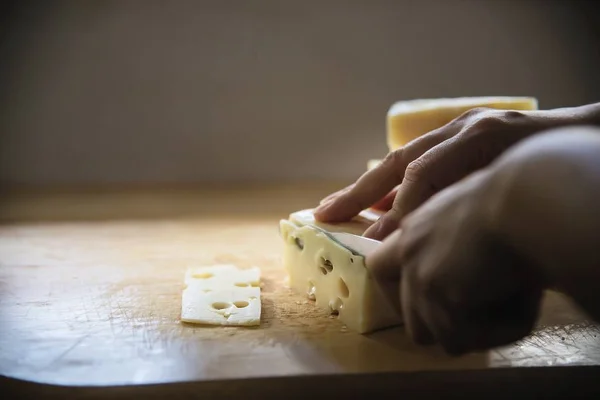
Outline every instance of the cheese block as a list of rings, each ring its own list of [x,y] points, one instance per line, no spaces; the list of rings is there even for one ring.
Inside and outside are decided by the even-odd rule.
[[[478,107],[512,110],[538,110],[538,102],[536,98],[530,97],[519,97],[499,96],[497,97],[472,97],[425,99],[418,99],[396,102],[389,109],[387,115],[387,144],[390,151],[395,150],[422,135],[440,127],[448,123],[470,109]]]
[[[198,324],[213,325],[255,326],[260,324],[261,308],[260,291],[260,269],[255,267],[250,269],[238,269],[235,265],[226,264],[212,266],[188,268],[185,275],[182,296],[181,321]]]
[[[371,224],[373,215],[366,213],[350,222],[336,225],[315,224],[311,209],[290,214],[289,219],[280,221],[280,233],[284,243],[283,262],[289,277],[289,285],[292,290],[315,301],[317,306],[335,315],[350,329],[362,334],[401,324],[402,318],[384,295],[366,267],[364,257],[353,252],[327,236],[325,228],[331,228],[330,231],[360,234]]]

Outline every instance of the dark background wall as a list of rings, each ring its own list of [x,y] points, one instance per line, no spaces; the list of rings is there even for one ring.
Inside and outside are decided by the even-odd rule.
[[[394,100],[417,98],[489,95],[536,95],[543,109],[600,101],[598,23],[593,2],[538,0],[412,0],[200,1],[24,1],[5,6],[0,58],[0,183],[49,184],[230,182],[235,181],[272,181],[352,179],[365,170],[367,160],[385,154],[385,113]]]

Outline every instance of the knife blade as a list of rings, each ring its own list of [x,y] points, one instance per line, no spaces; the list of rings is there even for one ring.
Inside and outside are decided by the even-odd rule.
[[[381,241],[376,240],[348,233],[340,232],[326,232],[326,234],[334,240],[353,252],[357,255],[365,257],[369,256],[381,243]]]

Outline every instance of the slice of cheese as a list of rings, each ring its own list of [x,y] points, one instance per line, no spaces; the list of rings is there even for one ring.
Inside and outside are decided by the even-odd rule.
[[[362,334],[401,324],[401,317],[384,295],[366,267],[364,257],[356,254],[328,237],[324,231],[324,224],[312,225],[311,210],[303,210],[290,215],[289,219],[280,221],[280,231],[284,244],[284,265],[289,277],[289,286],[296,292],[316,301],[317,306],[339,316],[340,320],[350,329]],[[349,223],[335,224],[335,232],[362,233],[371,223],[368,218],[360,217]]]
[[[261,308],[260,269],[255,267],[250,269],[239,269],[233,265],[226,264],[204,267],[188,268],[185,275],[182,299],[181,320],[184,322],[211,325],[256,326],[260,324]]]
[[[190,323],[209,325],[254,326],[260,325],[261,306],[260,297],[260,288],[252,287],[241,289],[220,289],[207,291],[195,285],[190,285],[184,292],[182,298],[182,321]]]
[[[440,127],[448,123],[470,109],[478,107],[512,110],[538,110],[538,100],[533,97],[519,97],[500,96],[496,97],[470,97],[408,100],[394,103],[387,112],[387,144],[390,151],[395,150],[422,135]]]
[[[225,264],[212,266],[192,267],[187,269],[184,281],[188,285],[192,283],[202,285],[208,289],[213,288],[225,288],[229,289],[232,285],[236,287],[247,287],[249,286],[260,287],[260,269],[256,267],[247,269],[238,269],[235,265]]]

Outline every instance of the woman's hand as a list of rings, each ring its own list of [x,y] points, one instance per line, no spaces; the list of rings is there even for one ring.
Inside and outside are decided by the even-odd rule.
[[[367,265],[392,301],[402,311],[409,335],[418,343],[439,343],[451,354],[487,349],[513,342],[529,334],[536,321],[543,290],[551,286],[566,293],[594,318],[600,318],[600,260],[597,249],[600,227],[600,130],[582,127],[558,130],[529,138],[508,151],[491,165],[436,194],[402,221],[400,228],[386,238],[381,245],[367,260]]]
[[[434,194],[465,177],[470,173],[488,165],[508,148],[522,139],[547,128],[567,125],[579,122],[590,110],[584,106],[576,109],[562,109],[546,111],[511,111],[481,108],[471,110],[444,126],[428,133],[391,153],[376,167],[365,173],[354,184],[325,198],[315,210],[315,217],[324,222],[341,222],[351,219],[361,211],[374,205],[388,212],[365,232],[365,236],[381,240],[396,229],[401,219],[413,211]],[[595,117],[599,105],[594,105]]]
[[[403,314],[407,331],[416,343],[425,344],[440,343],[448,353],[457,355],[468,351],[481,350],[513,342],[527,335],[534,326],[542,296],[543,280],[528,258],[510,246],[505,233],[500,230],[496,220],[501,194],[491,186],[490,171],[482,170],[434,196],[420,208],[403,220],[401,228],[387,237],[377,251],[368,258],[367,264],[382,287],[387,289],[387,294]]]

